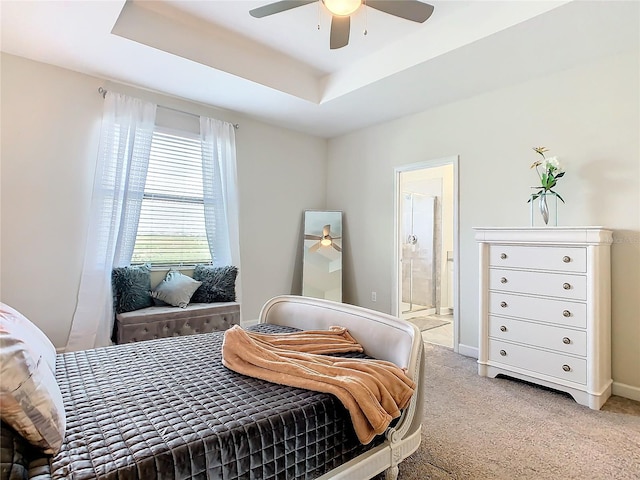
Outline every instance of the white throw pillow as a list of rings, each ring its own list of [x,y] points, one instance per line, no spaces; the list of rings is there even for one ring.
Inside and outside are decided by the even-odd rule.
[[[0,386],[0,409],[2,421],[9,425],[32,444],[40,448],[47,454],[56,454],[59,450],[65,435],[66,419],[62,395],[55,377],[55,363],[56,355],[55,348],[43,332],[25,317],[14,309],[0,302],[0,375],[2,379]]]
[[[177,306],[182,308],[186,308],[191,298],[195,292],[200,286],[202,282],[193,279],[176,270],[170,270],[163,281],[153,291],[149,292],[151,297],[157,299],[161,300],[173,306]]]

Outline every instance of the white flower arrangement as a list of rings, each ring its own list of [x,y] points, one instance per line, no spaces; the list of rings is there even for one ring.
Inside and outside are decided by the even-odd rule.
[[[539,190],[530,196],[529,202],[537,198],[550,192],[554,194],[564,203],[564,199],[556,192],[552,190],[556,185],[558,179],[564,176],[565,172],[557,157],[552,157],[546,158],[545,153],[549,150],[545,147],[535,147],[532,149],[544,158],[533,163],[530,168],[535,168],[540,180],[541,186],[530,187]]]

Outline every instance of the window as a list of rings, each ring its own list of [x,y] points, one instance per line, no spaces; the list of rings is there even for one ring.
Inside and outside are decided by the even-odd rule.
[[[198,263],[209,263],[211,259],[205,227],[203,194],[201,145],[199,136],[186,132],[178,132],[157,126],[153,134],[147,175],[134,250],[131,264],[150,263],[154,265],[192,265]]]

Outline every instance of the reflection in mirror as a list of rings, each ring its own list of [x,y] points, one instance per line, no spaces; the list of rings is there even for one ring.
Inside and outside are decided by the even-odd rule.
[[[302,295],[317,298],[321,298],[341,302],[342,298],[342,211],[305,211],[304,228],[303,281]]]

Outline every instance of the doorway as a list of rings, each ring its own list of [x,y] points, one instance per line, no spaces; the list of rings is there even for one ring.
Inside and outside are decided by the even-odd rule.
[[[419,328],[425,341],[458,350],[457,265],[456,259],[458,237],[457,218],[457,177],[458,157],[448,158],[399,167],[395,171],[395,242],[394,275],[395,283],[393,305],[395,315],[413,323]]]

